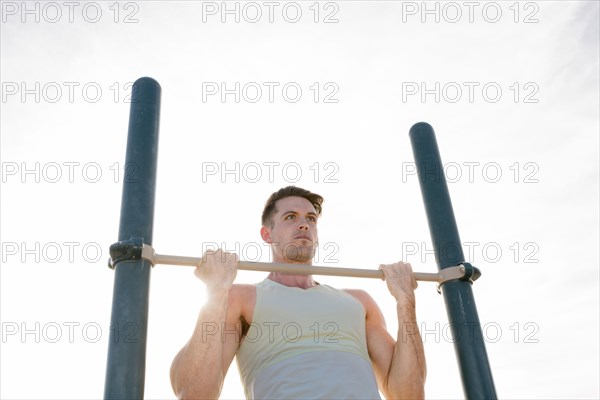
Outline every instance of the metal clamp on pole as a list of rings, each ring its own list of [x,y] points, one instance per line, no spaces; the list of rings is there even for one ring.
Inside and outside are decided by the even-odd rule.
[[[437,288],[438,293],[442,293],[441,289],[443,284],[451,280],[459,279],[462,281],[466,281],[472,283],[480,277],[481,273],[479,269],[466,262],[460,263],[460,265],[443,269],[439,271],[439,274],[445,276],[446,278],[438,283]],[[454,272],[458,269],[458,273]],[[446,270],[449,273],[445,273]]]
[[[460,279],[463,281],[467,281],[471,283],[472,283],[476,280],[481,276],[481,271],[477,268],[466,262],[461,263],[461,265],[465,267],[465,272],[464,276]]]
[[[109,253],[111,257],[108,261],[109,268],[114,269],[117,263],[122,261],[133,260],[138,260],[142,259],[142,251],[144,246],[143,242],[143,238],[139,237],[133,237],[128,240],[122,241],[117,242],[111,245],[109,249]]]
[[[382,270],[305,265],[281,263],[251,262],[240,260],[238,264],[238,269],[243,270],[263,272],[274,272],[291,274],[336,276],[366,278],[384,279],[384,275]],[[112,268],[119,261],[138,259],[144,259],[154,266],[159,264],[197,267],[203,263],[203,259],[198,257],[167,255],[157,254],[152,246],[145,244],[140,244],[140,238],[131,238],[130,240],[116,243],[111,246],[111,255],[113,259],[108,263]],[[467,280],[471,281],[477,279],[480,275],[479,271],[467,263],[446,268],[436,273],[414,272],[415,280],[420,281],[438,282],[438,292],[443,283],[453,280]]]

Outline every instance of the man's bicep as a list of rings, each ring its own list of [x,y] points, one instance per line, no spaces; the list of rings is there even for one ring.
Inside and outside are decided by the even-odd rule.
[[[239,348],[240,343],[242,339],[241,334],[241,326],[241,322],[239,321],[235,324],[231,324],[227,323],[224,330],[225,334],[221,336],[221,340],[223,340],[223,348],[222,355],[223,353],[222,364],[223,376],[224,378]]]
[[[384,316],[379,308],[373,299],[369,297],[366,320],[366,333],[367,345],[369,354],[377,381],[379,387],[382,392],[387,395],[387,391],[386,384],[395,348],[395,342],[393,338],[387,330]]]
[[[256,299],[256,288],[254,285],[234,284],[230,292],[225,326],[222,331],[223,349],[223,357],[222,362],[224,377],[233,360],[245,336],[247,330],[252,321]]]
[[[223,355],[222,364],[223,376],[225,376],[236,354],[243,339],[242,334],[242,305],[243,299],[239,292],[234,289],[231,293],[230,302],[229,300],[227,315],[225,324],[221,327],[220,334],[220,339],[223,343],[222,354]]]
[[[364,290],[349,289],[346,291],[362,303],[365,313],[365,323],[367,348],[379,387],[381,388],[389,371],[395,344],[394,340],[387,330],[384,316],[374,299]]]

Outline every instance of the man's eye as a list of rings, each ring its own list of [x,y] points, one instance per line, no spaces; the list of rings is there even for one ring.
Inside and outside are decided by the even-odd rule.
[[[284,218],[287,219],[294,219],[295,217],[295,215],[291,214],[289,215],[288,215]]]
[[[313,222],[316,222],[316,217],[312,216],[309,216],[308,219]]]

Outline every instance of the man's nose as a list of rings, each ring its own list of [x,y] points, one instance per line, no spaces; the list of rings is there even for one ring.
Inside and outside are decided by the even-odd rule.
[[[309,229],[309,225],[307,219],[302,219],[299,224],[298,229],[303,230],[307,230]]]

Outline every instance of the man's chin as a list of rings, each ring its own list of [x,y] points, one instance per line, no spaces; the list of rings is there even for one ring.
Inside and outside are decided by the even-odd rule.
[[[284,252],[283,257],[286,262],[307,264],[311,263],[314,257],[315,253],[315,249],[312,247],[307,247],[301,246],[297,247],[295,246],[291,246]]]
[[[287,257],[286,262],[292,263],[305,264],[312,264],[312,261],[313,257],[299,257],[292,259],[288,258]]]

